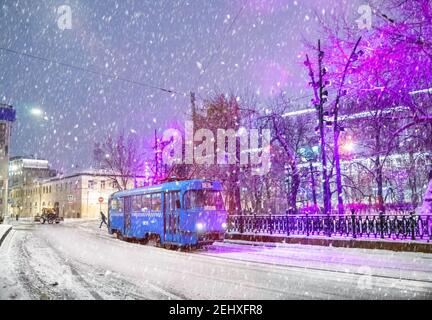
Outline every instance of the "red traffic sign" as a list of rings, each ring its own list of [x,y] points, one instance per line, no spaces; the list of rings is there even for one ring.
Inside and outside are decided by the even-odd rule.
[[[103,197],[99,197],[98,199],[99,203],[103,203],[104,199]]]

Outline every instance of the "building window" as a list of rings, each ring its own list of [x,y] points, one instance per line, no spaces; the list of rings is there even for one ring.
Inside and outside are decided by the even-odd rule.
[[[94,189],[95,183],[95,181],[93,180],[89,180],[88,183],[88,189]]]

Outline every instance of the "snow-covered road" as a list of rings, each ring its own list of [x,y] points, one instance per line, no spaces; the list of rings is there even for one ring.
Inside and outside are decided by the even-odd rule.
[[[276,247],[260,247],[234,243],[218,243],[205,250],[193,252],[180,252],[119,241],[106,233],[106,229],[99,229],[97,221],[72,220],[58,225],[40,225],[25,221],[15,225],[0,248],[0,299],[7,299],[208,299],[333,299],[337,298],[356,299],[387,299],[391,298],[406,299],[432,299],[432,255],[420,253],[405,253],[375,250],[332,248],[295,245],[280,245]]]

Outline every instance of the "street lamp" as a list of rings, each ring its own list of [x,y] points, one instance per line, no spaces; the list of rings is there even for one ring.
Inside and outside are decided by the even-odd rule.
[[[342,144],[342,148],[345,152],[350,154],[354,151],[355,147],[355,145],[354,141],[353,141],[351,136],[348,136],[346,141]]]
[[[31,115],[36,116],[38,117],[43,115],[43,113],[42,109],[35,107],[31,109],[30,110]]]

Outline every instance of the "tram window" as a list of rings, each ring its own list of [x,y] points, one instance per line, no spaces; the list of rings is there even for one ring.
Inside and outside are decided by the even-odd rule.
[[[141,196],[133,196],[132,199],[132,209],[134,212],[141,211],[141,210],[142,205]]]
[[[111,202],[111,210],[117,211],[119,212],[123,212],[123,199],[121,198],[119,199],[112,199]]]
[[[149,211],[151,207],[151,194],[146,194],[142,196],[142,207],[141,211]]]
[[[156,193],[158,194],[152,194],[152,205],[151,207],[152,211],[160,211],[161,209],[161,197],[160,193]]]
[[[169,197],[170,201],[169,206],[170,211],[175,211],[180,208],[180,192],[171,192],[173,193],[169,193]]]
[[[184,204],[186,209],[200,208],[206,210],[224,210],[224,206],[222,197],[220,191],[210,190],[191,190],[187,191],[184,197]]]
[[[118,200],[116,199],[112,199],[111,202],[111,210],[117,210],[118,204]]]

